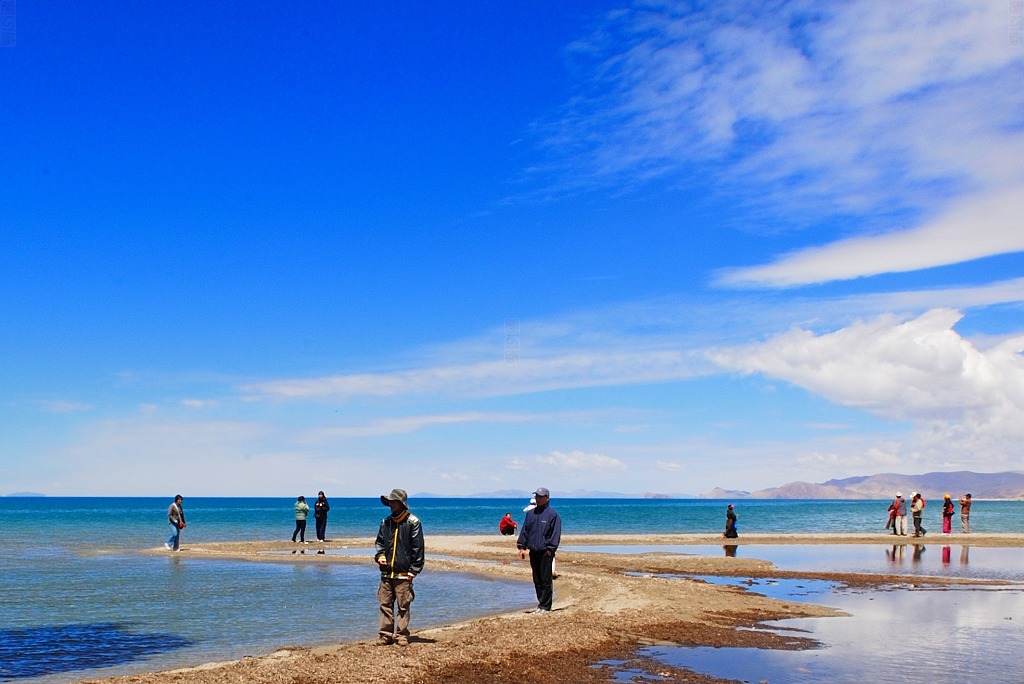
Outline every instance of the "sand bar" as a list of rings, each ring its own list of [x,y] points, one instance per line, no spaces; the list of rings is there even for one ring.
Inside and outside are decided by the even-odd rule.
[[[381,647],[367,640],[313,648],[284,646],[271,655],[177,670],[91,681],[132,682],[137,684],[251,682],[324,684],[398,682],[433,684],[452,682],[608,682],[612,673],[594,664],[607,659],[632,659],[638,646],[652,644],[802,648],[814,645],[805,638],[742,628],[779,618],[836,615],[834,609],[766,598],[734,587],[657,576],[661,574],[725,575],[759,577],[819,577],[862,586],[883,586],[909,580],[898,575],[786,572],[761,559],[672,553],[644,555],[559,552],[555,610],[541,617],[520,612],[483,617],[440,627],[415,630],[409,647]],[[490,536],[427,536],[428,570],[478,573],[491,577],[530,582],[529,565],[518,560],[512,539]],[[372,549],[372,539],[348,538],[327,542],[328,555],[316,555],[314,543],[303,556],[283,552],[296,549],[289,541],[186,544],[181,553],[189,556],[291,563],[367,563],[357,549]],[[723,545],[720,535],[564,535],[563,547],[610,545]],[[892,535],[879,533],[828,535],[746,535],[735,541],[739,544],[892,544]],[[1003,547],[1024,547],[1024,534],[956,534],[901,541]],[[678,682],[715,682],[720,680],[642,660],[633,665]],[[913,577],[913,582],[955,583],[962,580]],[[329,553],[344,548],[354,555]]]

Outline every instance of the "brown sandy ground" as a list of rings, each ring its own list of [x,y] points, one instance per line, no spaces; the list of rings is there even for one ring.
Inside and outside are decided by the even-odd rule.
[[[753,577],[820,577],[854,585],[883,587],[911,581],[897,576],[785,572],[757,559],[688,555],[676,551],[628,555],[559,552],[555,610],[543,616],[521,612],[484,617],[442,627],[414,630],[409,647],[379,646],[367,640],[315,648],[289,645],[270,655],[170,671],[101,680],[121,684],[220,683],[316,684],[492,682],[570,682],[584,684],[612,681],[615,669],[599,663],[606,661],[668,681],[702,683],[724,681],[637,657],[638,645],[738,646],[789,649],[814,648],[813,640],[792,632],[778,633],[759,628],[766,621],[790,617],[831,616],[841,613],[825,607],[774,600],[738,588],[658,575],[723,575]],[[529,563],[518,560],[512,540],[493,536],[427,537],[428,571],[472,572],[490,577],[530,582]],[[313,544],[302,554],[289,554],[296,546],[284,541],[185,545],[181,553],[193,557],[244,559],[255,562],[368,563],[367,556],[317,555]],[[723,544],[721,537],[709,535],[589,535],[563,537],[563,547],[618,544],[633,545]],[[744,535],[739,544],[890,544],[890,535]],[[972,546],[1024,546],[1024,535],[970,535]],[[326,543],[327,549],[372,549],[372,539],[341,539]],[[967,536],[953,535],[926,542],[966,544]],[[913,583],[952,583],[913,577]]]

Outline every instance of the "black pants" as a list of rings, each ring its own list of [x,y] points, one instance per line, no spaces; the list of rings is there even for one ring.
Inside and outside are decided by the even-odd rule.
[[[295,542],[296,540],[296,536],[301,534],[300,540],[304,542],[305,540],[304,538],[306,526],[306,520],[298,520],[297,518],[296,523],[295,531],[293,532],[292,541]]]
[[[529,555],[535,589],[538,601],[538,607],[547,610],[551,609],[553,598],[553,589],[552,566],[554,556],[549,554],[545,551],[538,551],[530,550]]]
[[[926,534],[926,530],[922,527],[922,516],[918,515],[913,515],[913,522],[915,530],[915,536],[922,536]]]
[[[325,513],[323,516],[315,518],[316,534],[317,540],[326,540],[326,529],[327,517]]]

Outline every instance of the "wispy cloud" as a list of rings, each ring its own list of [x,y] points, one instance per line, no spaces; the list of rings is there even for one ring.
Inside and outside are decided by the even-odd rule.
[[[216,400],[202,399],[181,399],[181,405],[187,408],[194,409],[201,409],[216,408],[220,406],[220,402]]]
[[[95,406],[91,404],[67,400],[50,400],[41,402],[40,406],[43,411],[49,413],[71,413],[94,410]]]
[[[590,77],[547,139],[565,161],[562,182],[577,186],[620,187],[646,183],[653,178],[681,179],[708,178],[735,201],[765,207],[794,227],[829,216],[857,217],[845,223],[848,237],[830,245],[792,252],[771,264],[725,272],[718,284],[785,287],[927,268],[1024,250],[1024,121],[1021,117],[1019,87],[1024,51],[1009,42],[1007,3],[987,0],[888,3],[865,0],[822,5],[796,1],[761,3],[642,2],[613,14],[590,38],[576,42],[569,51]]]
[[[306,432],[302,441],[314,443],[323,443],[343,438],[383,436],[408,433],[430,427],[477,423],[515,423],[538,422],[581,416],[581,412],[572,412],[552,414],[546,413],[490,412],[476,411],[457,413],[408,416],[377,419],[365,424],[347,427],[322,428]]]
[[[621,460],[601,454],[589,453],[583,451],[576,450],[569,452],[554,451],[546,455],[536,457],[536,462],[557,470],[570,471],[615,471],[627,469],[626,464]]]
[[[495,337],[501,334],[500,328],[473,337],[409,354],[419,358],[409,368],[387,372],[341,374],[310,378],[284,378],[246,384],[239,389],[246,400],[345,401],[365,397],[417,397],[442,395],[455,398],[494,397],[564,389],[671,382],[718,374],[722,369],[710,360],[717,349],[742,346],[747,341],[777,335],[799,324],[807,329],[834,330],[883,314],[912,317],[939,306],[967,310],[995,305],[1024,303],[1024,277],[980,286],[897,291],[833,298],[809,298],[738,294],[695,301],[688,298],[665,298],[620,304],[550,319],[521,322],[521,349],[519,363],[480,360],[493,355]],[[396,434],[444,423],[527,420],[518,413],[455,412],[408,417],[391,417],[362,425],[330,429],[336,437]]]
[[[879,207],[927,205],[953,186],[965,190],[1012,185],[1024,180],[1024,135],[1019,128],[1018,73],[1024,54],[1006,41],[1007,12],[1005,3],[967,0],[960,2],[849,2],[824,5],[801,2],[743,3],[645,2],[615,13],[588,39],[576,42],[570,52],[592,77],[583,93],[570,104],[551,144],[569,153],[575,168],[587,172],[580,182],[616,183],[686,171],[705,159],[727,164],[720,180],[736,189],[752,182],[755,194],[773,189],[772,198],[784,205],[859,211]]]
[[[521,358],[518,362],[491,361],[424,368],[385,373],[342,375],[318,378],[274,381],[248,385],[241,389],[255,398],[306,399],[320,398],[341,399],[356,396],[388,396],[442,393],[459,396],[489,396],[536,392],[573,387],[586,387],[662,381],[696,376],[706,365],[700,355],[668,349],[630,351],[620,349],[579,351],[544,359]]]
[[[780,258],[773,264],[732,270],[720,276],[718,283],[723,285],[788,287],[890,273],[910,271],[963,262],[984,257],[1024,251],[1024,186],[996,194],[963,200],[937,219],[912,229],[881,235],[846,239],[820,247],[808,248]]]

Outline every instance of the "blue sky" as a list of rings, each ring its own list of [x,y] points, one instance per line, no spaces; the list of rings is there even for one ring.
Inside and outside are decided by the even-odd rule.
[[[444,8],[378,3],[312,3],[244,8],[185,3],[128,8],[94,3],[16,3],[15,43],[0,49],[0,492],[36,491],[54,495],[297,495],[368,496],[391,489],[457,494],[550,487],[555,497],[575,490],[688,494],[887,472],[1024,470],[1024,42],[1014,2],[582,2],[450,3]]]

